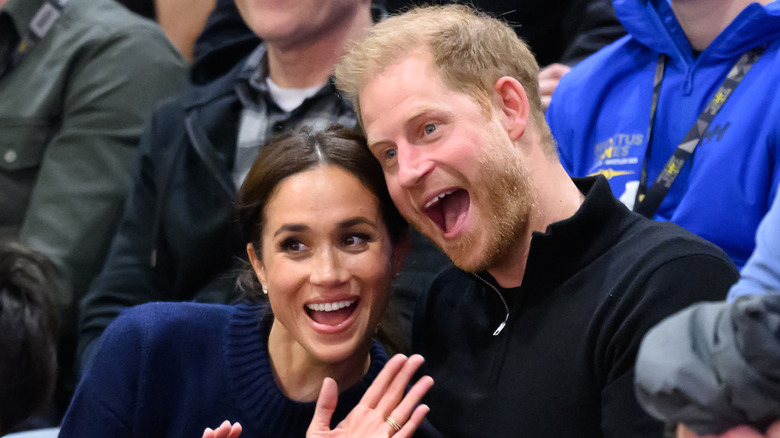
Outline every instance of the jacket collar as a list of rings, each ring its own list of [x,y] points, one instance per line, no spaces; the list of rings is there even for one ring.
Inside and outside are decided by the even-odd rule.
[[[228,98],[232,96],[237,101],[235,90],[236,83],[241,74],[245,74],[246,60],[249,58],[244,58],[225,74],[218,78],[204,84],[197,84],[191,83],[182,99],[183,106],[186,112],[190,112],[193,108],[203,106],[217,99]],[[265,46],[262,44],[255,51]]]
[[[11,18],[17,34],[21,41],[29,32],[29,24],[37,11],[46,0],[8,0],[7,4],[1,9],[5,13],[7,13]]]

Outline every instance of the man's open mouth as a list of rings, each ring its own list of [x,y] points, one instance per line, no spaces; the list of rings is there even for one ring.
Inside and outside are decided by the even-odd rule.
[[[466,190],[455,188],[443,192],[431,200],[424,206],[423,211],[445,234],[450,232],[465,218],[469,208],[470,200],[469,194]]]
[[[320,324],[332,326],[336,326],[342,323],[348,319],[356,309],[358,300],[356,297],[351,299],[324,303],[306,304],[305,309],[309,317],[314,321]]]

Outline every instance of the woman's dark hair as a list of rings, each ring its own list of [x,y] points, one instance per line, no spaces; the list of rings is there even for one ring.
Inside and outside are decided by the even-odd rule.
[[[388,192],[381,167],[368,149],[365,138],[359,132],[337,125],[325,130],[316,130],[306,127],[283,134],[262,148],[239,191],[237,203],[237,216],[244,239],[254,245],[258,258],[260,258],[261,238],[265,220],[265,207],[281,182],[292,175],[324,165],[333,165],[338,166],[353,175],[377,197],[380,210],[391,240],[394,244],[400,241],[408,231],[408,224],[400,214],[393,203]]]
[[[54,301],[54,266],[46,257],[19,244],[8,242],[0,242],[0,353],[0,422],[0,436],[10,432],[13,428],[31,415],[49,399],[55,387],[57,371],[56,342],[58,332],[59,314]]]

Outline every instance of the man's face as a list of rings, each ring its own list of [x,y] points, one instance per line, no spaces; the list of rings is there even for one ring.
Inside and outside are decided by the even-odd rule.
[[[467,95],[450,89],[445,85],[427,53],[418,50],[409,57],[394,64],[368,82],[360,91],[361,112],[371,152],[381,162],[392,199],[406,219],[437,244],[462,269],[473,272],[490,268],[503,261],[525,233],[534,198],[527,173],[516,148],[497,117],[487,118],[482,108]]]
[[[283,49],[290,47],[302,47],[313,43],[339,28],[339,23],[346,21],[345,17],[355,13],[360,3],[367,0],[236,0],[236,5],[244,21],[252,31],[267,42],[278,46]]]

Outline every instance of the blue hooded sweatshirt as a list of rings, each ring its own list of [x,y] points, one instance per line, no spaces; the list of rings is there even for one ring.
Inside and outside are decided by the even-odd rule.
[[[745,8],[715,40],[697,56],[692,49],[667,0],[616,0],[614,4],[617,15],[629,34],[580,63],[560,81],[547,113],[547,119],[559,147],[561,163],[572,176],[603,174],[608,178],[614,194],[629,207],[633,206],[643,163],[647,155],[647,182],[649,187],[742,54],[759,46],[766,50],[735,90],[710,125],[694,155],[689,158],[653,219],[673,222],[715,243],[725,250],[737,266],[742,267],[754,249],[756,228],[775,197],[780,171],[780,0],[764,6],[754,3]],[[661,87],[650,153],[646,155],[654,76],[660,53],[667,56],[665,73]]]

